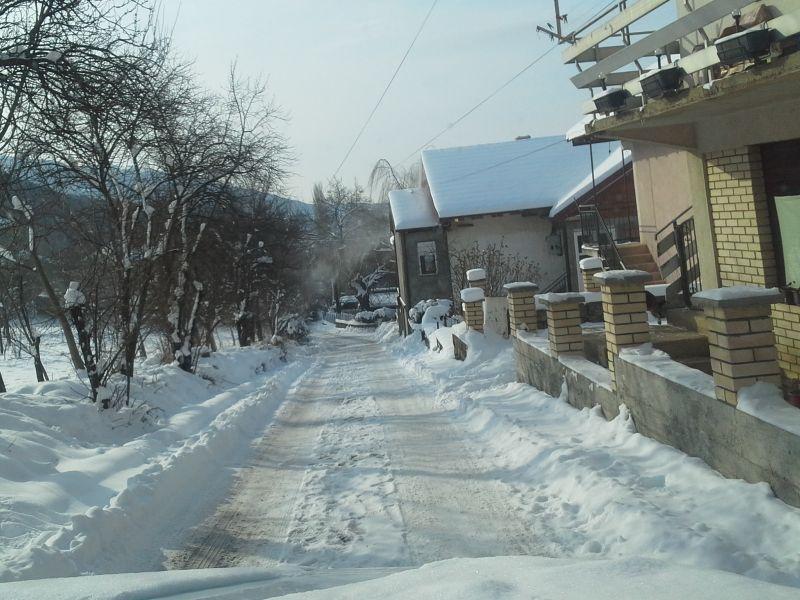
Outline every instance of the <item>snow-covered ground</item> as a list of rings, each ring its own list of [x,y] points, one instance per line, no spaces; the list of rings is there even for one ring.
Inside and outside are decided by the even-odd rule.
[[[99,412],[87,399],[87,389],[64,365],[68,360],[50,350],[59,346],[55,333],[46,339],[44,361],[52,376],[60,375],[51,365],[61,365],[61,378],[45,383],[22,383],[33,378],[33,367],[14,360],[0,361],[9,389],[0,402],[0,581],[7,580],[158,569],[163,561],[162,548],[214,507],[229,486],[231,465],[247,453],[250,442],[259,434],[285,395],[285,388],[308,361],[295,350],[294,362],[282,363],[277,348],[227,349],[201,361],[196,376],[152,359],[142,367],[133,384],[133,407],[120,412]]]
[[[507,489],[520,521],[528,525],[547,555],[558,557],[624,558],[647,557],[695,567],[719,569],[800,588],[800,511],[776,499],[767,485],[725,479],[702,462],[636,433],[626,410],[613,422],[606,422],[597,410],[576,410],[564,401],[514,381],[514,356],[510,343],[501,338],[469,332],[470,353],[464,364],[452,361],[452,331],[465,332],[462,324],[432,334],[431,347],[439,340],[445,348],[439,353],[429,351],[416,339],[398,340],[394,330],[386,325],[377,332],[404,366],[429,382],[433,403],[472,437],[474,450],[487,473]]]
[[[298,598],[416,597],[421,598],[787,598],[800,596],[800,511],[775,499],[768,487],[723,478],[700,461],[636,434],[626,412],[608,423],[594,410],[576,410],[565,402],[514,381],[514,357],[508,340],[466,332],[471,351],[463,364],[452,359],[452,331],[464,332],[464,324],[432,332],[432,349],[441,341],[442,352],[428,351],[416,335],[400,340],[392,323],[370,334],[318,325],[309,351],[278,371],[268,350],[224,350],[202,369],[205,375],[231,372],[227,381],[211,382],[151,364],[136,393],[165,411],[159,426],[138,422],[112,429],[91,407],[65,399],[64,382],[13,390],[0,411],[3,438],[19,435],[26,461],[19,471],[5,453],[0,468],[4,577],[8,579],[158,569],[164,559],[170,568],[226,567],[230,568],[0,584],[0,598],[105,598],[268,598],[298,591]],[[63,410],[63,428],[52,425]],[[77,439],[87,428],[95,437]]]
[[[727,600],[788,600],[797,598],[797,590],[724,572],[681,566],[651,559],[587,560],[519,556],[447,560],[396,573],[382,569],[331,569],[315,571],[289,566],[267,569],[243,568],[197,570],[87,577],[5,584],[0,591],[13,600],[73,600],[77,598],[96,600],[211,600],[261,600],[277,597],[296,600],[412,599],[417,600]]]

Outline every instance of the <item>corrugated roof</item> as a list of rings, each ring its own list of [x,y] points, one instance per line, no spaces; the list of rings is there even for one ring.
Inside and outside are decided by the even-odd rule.
[[[618,142],[610,145],[611,152],[606,159],[601,161],[595,167],[594,177],[595,185],[599,185],[618,172],[622,169],[623,163],[622,153]],[[554,217],[570,206],[578,199],[587,193],[592,189],[592,177],[591,168],[586,170],[585,177],[574,187],[567,192],[552,208],[550,212],[550,217]],[[624,151],[625,159],[625,163],[628,164],[632,161],[632,155],[630,151]]]
[[[582,180],[590,164],[587,147],[573,147],[561,135],[480,145],[422,151],[422,161],[436,211],[440,218],[507,212],[551,207],[563,196],[564,190],[571,189]]]
[[[435,227],[440,223],[432,202],[426,191],[419,188],[413,189],[395,190],[389,192],[389,202],[396,231]]]

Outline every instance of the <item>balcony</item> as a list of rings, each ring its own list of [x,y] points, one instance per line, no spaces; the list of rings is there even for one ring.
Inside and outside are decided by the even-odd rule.
[[[574,64],[579,72],[570,79],[576,87],[592,91],[592,99],[583,105],[583,113],[589,116],[574,142],[608,139],[646,139],[691,148],[698,146],[693,126],[711,115],[718,116],[745,110],[755,105],[776,105],[796,99],[800,79],[800,55],[797,51],[800,28],[800,9],[794,1],[766,5],[743,0],[712,0],[699,7],[700,1],[640,0],[632,4],[619,3],[562,40],[570,43],[561,56],[566,64]],[[609,108],[609,93],[618,101]]]

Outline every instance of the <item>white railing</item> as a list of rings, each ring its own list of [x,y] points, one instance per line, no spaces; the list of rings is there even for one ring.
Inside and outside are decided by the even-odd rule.
[[[653,70],[644,69],[639,59],[656,56],[665,56],[675,65],[680,67],[689,75],[702,72],[720,63],[716,48],[704,28],[753,3],[753,0],[714,0],[676,19],[657,30],[638,35],[639,39],[634,41],[629,27],[665,4],[668,0],[639,0],[572,43],[561,55],[565,63],[575,63],[580,71],[570,79],[576,87],[584,89],[618,85],[634,96],[642,95],[640,76]],[[773,30],[773,39],[780,40],[800,32],[800,9],[770,19],[765,26]],[[681,40],[696,34],[706,41],[703,48],[675,60]],[[626,43],[620,46],[600,46],[613,36],[621,36]],[[589,101],[582,108],[586,115],[597,112],[594,102]],[[581,63],[595,61],[587,68],[582,68]],[[698,77],[694,84],[702,84]]]

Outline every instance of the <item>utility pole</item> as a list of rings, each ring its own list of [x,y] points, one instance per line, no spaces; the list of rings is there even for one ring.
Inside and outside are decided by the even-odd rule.
[[[537,26],[536,30],[549,36],[552,40],[556,40],[560,43],[571,41],[569,37],[565,38],[562,33],[562,22],[567,24],[567,14],[561,14],[559,3],[559,0],[554,0],[555,18],[555,29],[551,23],[547,23],[547,27]]]

